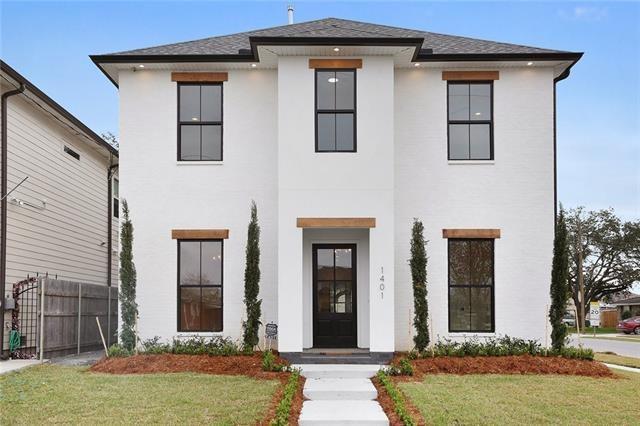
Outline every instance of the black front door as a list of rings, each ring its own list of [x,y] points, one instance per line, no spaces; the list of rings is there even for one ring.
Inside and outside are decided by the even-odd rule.
[[[357,347],[356,300],[356,244],[313,244],[313,304],[314,308],[313,329],[313,346],[320,348],[340,348]]]

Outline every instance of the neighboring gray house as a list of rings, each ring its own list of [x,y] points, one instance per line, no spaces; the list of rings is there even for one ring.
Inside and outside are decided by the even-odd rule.
[[[29,277],[48,275],[55,279],[98,285],[118,285],[118,184],[117,177],[118,151],[19,73],[0,60],[0,85],[2,93],[2,148],[0,193],[4,196],[1,203],[2,212],[0,254],[0,295],[11,298],[13,284]],[[11,320],[10,310],[5,311],[5,298],[0,298],[4,320],[0,328],[0,339],[3,343],[2,349],[6,352]]]

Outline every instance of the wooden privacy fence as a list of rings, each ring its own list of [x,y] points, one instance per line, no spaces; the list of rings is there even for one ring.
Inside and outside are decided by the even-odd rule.
[[[617,310],[602,310],[600,313],[600,327],[605,328],[613,328],[617,326],[618,318]]]
[[[118,298],[118,287],[113,287],[44,278],[40,287],[40,293],[44,287],[44,316],[38,311],[38,322],[42,318],[44,334],[43,345],[45,357],[53,357],[99,349],[103,348],[99,330],[95,318],[98,317],[108,345],[117,342]],[[110,304],[112,309],[109,309],[109,292],[111,292]]]

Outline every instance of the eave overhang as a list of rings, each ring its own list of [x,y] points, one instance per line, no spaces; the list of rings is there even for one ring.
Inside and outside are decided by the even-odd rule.
[[[210,55],[204,54],[186,54],[174,55],[170,54],[138,55],[115,54],[99,55],[91,55],[90,58],[113,84],[118,88],[117,76],[111,74],[105,67],[111,64],[128,64],[132,65],[150,63],[162,64],[171,63],[260,63],[259,47],[271,46],[377,46],[394,47],[407,47],[413,49],[411,63],[426,62],[483,62],[506,61],[567,61],[567,68],[554,80],[559,81],[569,76],[569,70],[584,54],[580,52],[507,53],[477,54],[434,54],[432,50],[422,48],[425,38],[399,37],[384,38],[380,37],[335,38],[331,37],[257,37],[253,36],[249,38],[250,49],[240,49],[237,54]]]

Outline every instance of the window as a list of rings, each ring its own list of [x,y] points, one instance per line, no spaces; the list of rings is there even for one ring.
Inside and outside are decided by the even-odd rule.
[[[328,70],[316,69],[316,152],[356,152],[356,70]]]
[[[178,240],[178,331],[201,332],[218,332],[223,330],[222,302],[223,292],[223,240],[204,240],[200,241],[188,240]]]
[[[448,82],[448,160],[493,160],[493,113],[492,104],[493,86],[492,82],[474,83]]]
[[[222,161],[222,141],[223,125],[222,102],[222,84],[178,84],[178,161]]]
[[[494,332],[494,326],[494,239],[448,239],[449,271],[449,332]]]
[[[113,217],[118,218],[119,218],[119,180],[115,178],[114,177],[113,182],[112,190],[113,204],[112,209],[113,213]]]

